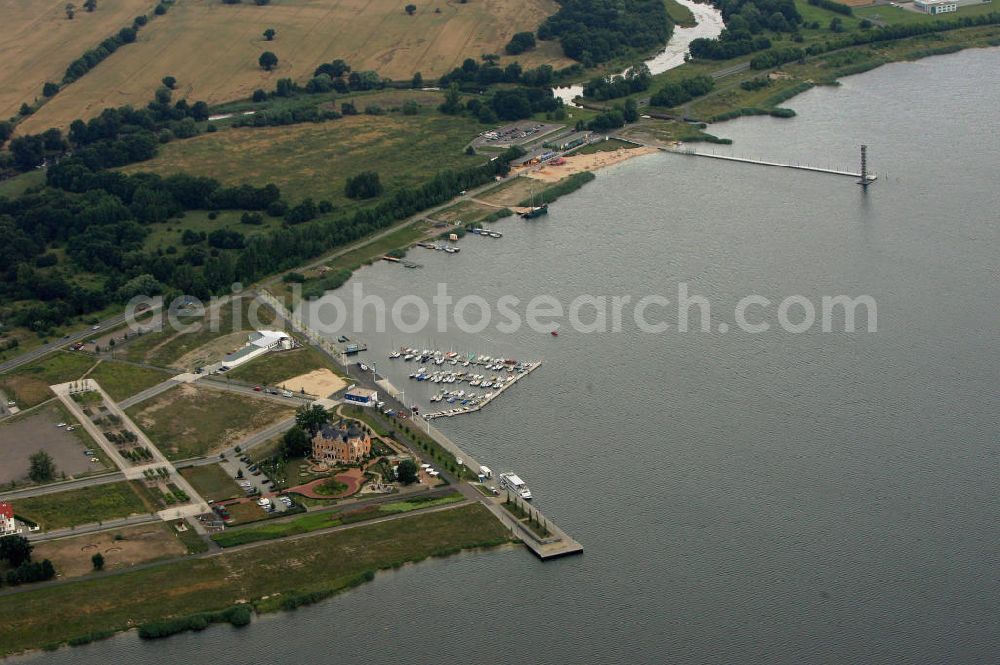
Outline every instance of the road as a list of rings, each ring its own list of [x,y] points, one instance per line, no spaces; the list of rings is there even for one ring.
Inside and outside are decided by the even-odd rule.
[[[93,336],[96,332],[93,326],[69,334],[61,339],[42,345],[0,364],[0,373],[6,372],[38,359],[70,344]],[[100,331],[108,331],[126,322],[126,313],[121,313],[100,322],[97,326]],[[151,307],[148,311],[155,311],[159,307]]]
[[[29,487],[18,490],[13,490],[0,493],[0,501],[11,501],[57,493],[65,491],[121,481],[125,480],[124,472],[116,471],[77,479],[54,483],[46,485]]]

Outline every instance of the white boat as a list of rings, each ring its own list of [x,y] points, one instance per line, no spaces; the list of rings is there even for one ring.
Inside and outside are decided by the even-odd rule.
[[[407,353],[404,357],[404,361],[409,361],[413,360],[414,356],[413,354],[409,353]]]
[[[504,472],[499,475],[499,485],[503,488],[509,491],[524,500],[532,500],[532,494],[525,482],[512,472]]]

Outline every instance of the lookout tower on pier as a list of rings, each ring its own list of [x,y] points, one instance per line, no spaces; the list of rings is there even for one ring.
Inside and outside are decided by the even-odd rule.
[[[877,176],[874,174],[869,174],[867,167],[867,145],[860,145],[861,159],[861,164],[860,177],[857,183],[866,188],[875,181]]]

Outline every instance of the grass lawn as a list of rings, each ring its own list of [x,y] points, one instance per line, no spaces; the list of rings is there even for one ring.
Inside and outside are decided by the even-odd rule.
[[[116,401],[121,401],[170,378],[171,374],[148,368],[125,363],[105,360],[100,363],[88,376],[93,379]]]
[[[485,161],[483,156],[468,156],[463,153],[464,146],[484,128],[474,119],[429,113],[415,116],[389,115],[378,116],[358,115],[320,123],[307,123],[278,127],[228,129],[165,145],[156,158],[124,168],[128,172],[150,171],[164,175],[180,172],[214,177],[226,184],[248,183],[262,185],[272,182],[280,187],[284,199],[294,203],[306,197],[330,201],[342,211],[361,205],[345,197],[344,188],[347,177],[366,170],[378,171],[387,193],[420,184],[439,171],[479,164]],[[181,229],[188,227],[186,218],[172,228]],[[198,218],[193,215],[190,225],[193,229]]]
[[[680,27],[692,27],[696,25],[696,21],[693,14],[690,9],[678,3],[674,0],[663,0],[668,14],[673,21]]]
[[[80,379],[97,362],[93,357],[81,353],[58,351],[36,361],[15,369],[8,373],[0,376],[0,386],[22,409],[34,406],[54,396],[48,386]]]
[[[0,181],[0,197],[4,197],[13,198],[20,195],[29,188],[45,184],[46,176],[45,170],[41,169],[35,169],[35,170],[25,173]]]
[[[185,468],[180,470],[180,474],[189,481],[196,491],[206,500],[218,501],[243,496],[244,492],[240,487],[219,464],[212,464]]]
[[[619,149],[632,149],[640,147],[639,145],[618,139],[610,139],[587,145],[573,152],[572,154],[592,154],[602,152],[613,152]]]
[[[359,510],[330,513],[311,514],[286,522],[226,531],[213,535],[212,539],[222,547],[231,547],[248,543],[280,538],[309,532],[349,523],[373,519],[378,517],[458,502],[465,498],[458,492],[440,497],[425,497],[368,507]]]
[[[216,212],[215,219],[210,219],[210,211],[196,210],[186,211],[182,219],[172,219],[164,224],[152,224],[147,227],[150,232],[144,241],[144,250],[154,252],[161,249],[165,251],[169,247],[174,247],[180,252],[185,248],[180,239],[184,231],[190,229],[208,234],[221,229],[242,233],[246,238],[271,232],[282,226],[283,218],[262,214],[263,223],[259,225],[249,225],[241,222],[243,211],[225,210]],[[201,247],[207,247],[202,242]]]
[[[187,548],[187,552],[191,554],[196,554],[208,551],[208,545],[194,529],[189,522],[182,521],[166,522],[165,527]],[[178,531],[175,525],[184,523],[188,528],[183,531]]]
[[[165,320],[163,330],[149,333],[135,337],[116,350],[116,354],[121,354],[126,360],[145,363],[163,367],[173,367],[186,355],[224,336],[234,332],[253,329],[249,315],[250,306],[254,301],[248,298],[243,298],[238,301],[231,301],[218,307],[217,324],[208,315],[201,317],[180,317],[180,321],[184,326],[192,325],[192,330],[188,332],[180,332],[173,330]],[[269,307],[258,307],[257,317],[262,325],[268,325],[274,321],[274,312]]]
[[[386,523],[369,525],[291,542],[281,542],[206,558],[186,560],[114,576],[92,579],[0,597],[0,620],[6,629],[0,633],[0,655],[53,644],[99,631],[120,630],[149,621],[227,607],[242,599],[252,600],[260,611],[279,610],[282,600],[299,593],[332,594],[355,583],[359,575],[474,547],[494,546],[508,541],[508,531],[481,505],[471,505],[434,513],[415,515]],[[262,595],[282,594],[269,601],[259,601]]]
[[[127,410],[128,415],[144,430],[158,448],[170,459],[183,459],[202,456],[221,449],[246,436],[294,414],[294,409],[271,400],[246,396],[189,384],[182,384]]]
[[[318,369],[326,368],[339,374],[335,365],[329,358],[310,344],[297,349],[266,354],[232,370],[228,374],[232,379],[269,386],[278,386],[287,380]]]
[[[17,514],[36,522],[46,531],[89,523],[126,517],[130,515],[149,512],[146,506],[132,488],[128,482],[117,482],[17,500],[15,507]]]

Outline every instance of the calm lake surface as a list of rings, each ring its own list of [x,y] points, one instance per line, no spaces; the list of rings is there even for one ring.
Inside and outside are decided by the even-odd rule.
[[[464,554],[378,575],[374,582],[315,606],[262,618],[243,631],[220,627],[147,644],[131,633],[95,645],[25,658],[37,664],[322,663],[995,663],[1000,649],[1000,498],[996,489],[1000,443],[1000,188],[995,186],[1000,142],[990,111],[1000,97],[1000,50],[991,48],[890,66],[794,98],[795,119],[753,118],[722,124],[711,131],[735,139],[734,154],[854,168],[858,144],[867,143],[879,181],[866,194],[849,178],[658,153],[599,173],[597,181],[555,203],[546,219],[499,221],[504,239],[465,238],[459,255],[414,249],[421,271],[380,263],[355,275],[368,292],[390,298],[412,293],[429,298],[443,279],[455,297],[552,294],[567,303],[579,294],[675,296],[679,281],[712,303],[712,332],[645,334],[626,322],[622,333],[581,334],[564,327],[558,338],[532,331],[405,335],[396,331],[364,336],[374,361],[413,402],[432,394],[406,378],[414,364],[386,360],[387,351],[402,344],[544,360],[543,367],[478,414],[436,421],[440,428],[493,470],[512,468],[529,482],[540,508],[585,546],[585,555],[542,564],[521,547]],[[871,295],[878,304],[878,333],[715,332],[741,297],[755,292],[777,302],[789,295]]]

